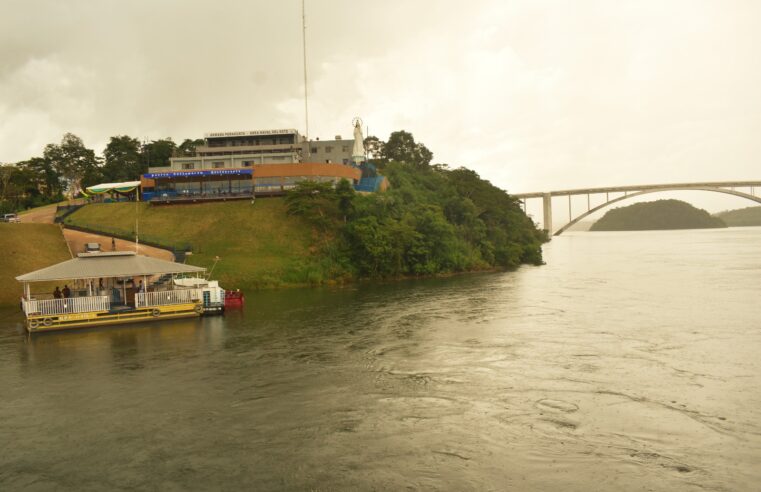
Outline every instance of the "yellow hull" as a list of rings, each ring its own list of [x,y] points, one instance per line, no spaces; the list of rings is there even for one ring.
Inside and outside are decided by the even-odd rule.
[[[27,317],[26,327],[29,332],[38,332],[87,327],[104,326],[118,324],[154,321],[166,319],[174,319],[200,316],[203,312],[203,307],[201,303],[188,303],[182,304],[152,307],[117,313],[111,313],[107,311],[78,313],[54,315],[36,315]]]

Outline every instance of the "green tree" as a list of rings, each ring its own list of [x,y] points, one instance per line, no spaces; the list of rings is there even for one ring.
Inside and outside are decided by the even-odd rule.
[[[205,145],[205,139],[186,139],[176,148],[176,156],[195,156],[196,150],[197,147]]]
[[[432,153],[426,146],[421,143],[416,143],[412,134],[403,130],[392,133],[383,147],[384,160],[401,162],[421,167],[428,166],[433,157]]]
[[[290,214],[304,217],[310,222],[320,227],[323,231],[327,230],[331,220],[335,220],[338,215],[338,208],[335,190],[332,183],[328,182],[319,182],[306,180],[298,183],[293,189],[289,191],[285,198],[288,209]]]
[[[11,185],[11,181],[13,176],[16,171],[15,166],[9,165],[0,165],[0,203],[7,201],[9,197],[13,192]]]
[[[103,174],[106,181],[113,182],[118,182],[135,180],[146,171],[141,156],[141,146],[139,140],[125,135],[112,136],[103,153],[105,159],[105,163],[103,169]]]
[[[144,170],[150,167],[170,166],[170,158],[175,155],[177,147],[170,137],[165,139],[155,140],[143,145],[142,152],[142,158]]]
[[[345,179],[341,179],[335,188],[335,192],[338,202],[337,201],[338,208],[343,217],[344,222],[347,222],[347,217],[351,214],[353,207],[353,201],[355,196],[355,192],[353,187],[349,181]]]
[[[42,157],[35,157],[18,163],[17,166],[19,169],[27,172],[28,180],[30,186],[35,188],[42,196],[49,200],[58,201],[62,198],[63,184],[61,175],[54,167],[51,161]]]
[[[70,196],[76,195],[85,185],[95,184],[88,182],[97,175],[97,169],[99,165],[99,160],[95,155],[94,151],[85,147],[82,139],[70,133],[66,133],[59,145],[49,144],[45,147],[43,155],[52,165],[55,170],[65,179]],[[88,178],[87,182],[83,182],[84,178]]]
[[[385,143],[375,136],[369,136],[364,139],[364,146],[369,157],[371,159],[377,162],[384,161],[385,157],[384,149]]]

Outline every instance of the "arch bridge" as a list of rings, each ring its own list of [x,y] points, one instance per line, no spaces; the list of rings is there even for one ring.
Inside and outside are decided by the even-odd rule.
[[[761,204],[761,196],[756,194],[756,188],[761,189],[761,181],[730,181],[726,182],[709,182],[664,184],[590,188],[516,194],[511,194],[522,201],[525,211],[526,199],[541,198],[543,205],[543,228],[551,235],[558,236],[575,224],[592,214],[610,205],[626,199],[650,193],[670,191],[705,191],[722,193],[742,197]],[[553,232],[552,221],[552,197],[568,197],[568,223]],[[587,208],[580,211],[574,216],[571,199],[575,196],[587,196]],[[592,206],[591,196],[605,194],[604,203]]]

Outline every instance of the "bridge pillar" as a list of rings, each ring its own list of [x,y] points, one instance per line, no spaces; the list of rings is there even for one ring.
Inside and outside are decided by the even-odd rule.
[[[543,193],[543,228],[548,234],[552,235],[552,208],[551,193]]]

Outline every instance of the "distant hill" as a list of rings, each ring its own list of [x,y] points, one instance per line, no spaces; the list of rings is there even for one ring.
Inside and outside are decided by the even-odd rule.
[[[725,211],[714,215],[723,220],[729,227],[754,226],[761,226],[761,206],[747,207],[747,208]]]
[[[615,231],[648,230],[692,229],[711,228],[722,228],[727,226],[720,218],[714,217],[704,210],[696,208],[686,202],[670,199],[672,200],[659,200],[652,202],[637,203],[626,207],[616,208],[609,211],[590,228],[591,231]]]

